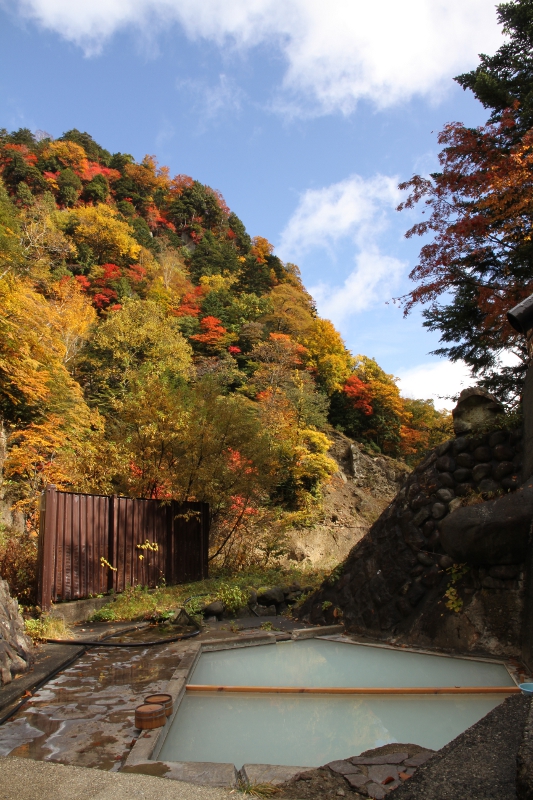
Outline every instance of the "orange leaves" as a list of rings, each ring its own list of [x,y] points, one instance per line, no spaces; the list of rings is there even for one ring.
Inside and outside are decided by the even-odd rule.
[[[432,234],[435,239],[421,248],[420,261],[409,276],[419,285],[404,298],[406,313],[418,302],[432,302],[443,293],[469,284],[477,291],[480,308],[488,315],[487,328],[493,327],[495,321],[505,326],[503,311],[531,292],[532,279],[513,278],[513,270],[504,266],[520,256],[520,250],[533,238],[533,131],[527,132],[516,145],[509,138],[515,124],[509,111],[498,124],[472,129],[458,123],[447,125],[439,136],[439,143],[446,146],[439,156],[441,171],[429,180],[416,176],[399,187],[412,193],[398,209],[411,208],[422,199],[431,210],[430,216],[410,229],[406,236]]]
[[[262,264],[266,263],[267,256],[271,255],[275,247],[269,243],[267,239],[259,236],[253,237],[252,244],[251,253],[256,259],[258,263]]]
[[[229,217],[231,212],[221,192],[210,187],[206,187],[207,193],[214,197],[219,208],[223,212],[224,216]]]
[[[202,286],[197,286],[191,291],[185,294],[182,299],[179,308],[174,313],[177,317],[187,316],[198,317],[201,311],[201,302],[203,298],[209,291],[208,287]]]
[[[403,456],[410,456],[414,455],[422,449],[420,446],[427,443],[427,436],[425,436],[425,432],[411,428],[403,424],[400,428],[400,449]]]
[[[113,263],[106,263],[100,267],[96,266],[92,268],[89,276],[76,276],[76,280],[81,289],[90,294],[92,298],[92,302],[95,308],[101,311],[107,309],[111,306],[117,306],[118,294],[115,287],[117,283],[121,278],[124,272],[128,273],[128,277],[133,278],[134,281],[142,280],[142,276],[145,271],[140,265],[135,265],[136,269],[132,268],[128,270],[124,271],[117,265]]]
[[[12,436],[9,454],[5,467],[6,475],[10,477],[21,477],[34,482],[38,476],[42,476],[43,483],[53,482],[61,487],[69,483],[69,479],[62,466],[57,463],[58,454],[65,442],[65,433],[63,428],[64,420],[56,415],[50,415],[43,423],[32,423]]]
[[[300,366],[302,363],[302,356],[308,352],[305,347],[292,339],[289,335],[281,333],[272,332],[269,336],[270,341],[274,342],[278,348],[284,351],[292,360],[293,366]]]
[[[191,188],[194,184],[194,180],[190,176],[179,174],[173,178],[170,182],[169,187],[169,196],[179,196],[183,193],[184,189]]]
[[[169,188],[168,167],[159,168],[155,157],[147,155],[141,164],[129,163],[125,165],[125,169],[126,175],[142,188],[146,194],[150,194],[157,189],[167,190]]]
[[[427,219],[414,225],[406,235],[428,235],[432,238],[421,248],[419,262],[409,275],[417,286],[401,299],[406,314],[417,304],[424,303],[425,326],[441,332],[441,340],[445,345],[435,352],[455,360],[463,359],[483,381],[485,386],[505,400],[518,401],[527,358],[524,344],[506,321],[506,311],[533,292],[531,253],[533,238],[533,131],[527,131],[520,139],[512,111],[503,112],[500,122],[473,129],[457,123],[446,126],[439,136],[439,143],[445,146],[439,156],[441,169],[428,180],[416,176],[399,187],[412,193],[398,209],[411,208],[421,200],[426,207]],[[503,350],[512,351],[520,360],[514,367],[505,366],[501,356]]]
[[[0,158],[0,163],[6,163],[10,161],[12,157],[12,154],[17,154],[23,157],[24,161],[29,165],[35,165],[37,162],[37,156],[29,150],[29,149],[26,145],[14,144],[7,144],[2,147],[3,152]]]
[[[259,343],[251,350],[250,357],[253,363],[258,365],[254,375],[254,383],[259,393],[265,390],[274,390],[292,383],[295,371],[302,367],[302,358],[307,352],[303,346],[294,341],[286,334],[271,333],[268,341]]]
[[[227,336],[227,331],[219,319],[213,316],[205,316],[200,322],[201,333],[191,336],[191,339],[209,348],[217,348]]]
[[[121,173],[117,170],[102,166],[96,162],[88,161],[82,172],[78,175],[83,181],[88,182],[92,180],[97,175],[102,175],[107,178],[108,181],[112,182],[121,178]]]
[[[231,471],[249,475],[258,473],[250,458],[245,458],[239,451],[230,447],[227,450],[227,459],[228,467]]]
[[[373,414],[372,401],[372,395],[368,385],[355,375],[351,375],[347,380],[343,388],[343,392],[350,400],[354,408],[360,411],[367,416]]]

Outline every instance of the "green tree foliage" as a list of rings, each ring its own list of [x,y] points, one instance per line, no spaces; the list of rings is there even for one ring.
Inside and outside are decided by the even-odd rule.
[[[59,188],[58,198],[60,203],[65,206],[73,206],[78,199],[82,188],[82,183],[80,179],[72,169],[66,168],[60,172],[57,181]],[[103,199],[105,200],[105,195]]]
[[[497,17],[508,39],[493,56],[480,55],[480,62],[477,68],[454,79],[465,89],[471,90],[484,107],[492,110],[491,122],[500,121],[505,111],[510,108],[518,124],[514,132],[514,139],[533,127],[533,0],[513,0],[497,6]]]
[[[168,380],[173,384],[188,376],[191,364],[191,348],[182,335],[177,318],[167,316],[163,308],[154,301],[131,299],[115,312],[107,316],[96,329],[83,353],[78,360],[80,379],[92,404],[108,405],[111,399],[127,395],[132,384],[136,384],[154,375]]]
[[[20,243],[20,222],[17,217],[16,212],[2,182],[0,180],[0,276],[3,277],[8,273],[16,270],[22,266],[22,249]]]

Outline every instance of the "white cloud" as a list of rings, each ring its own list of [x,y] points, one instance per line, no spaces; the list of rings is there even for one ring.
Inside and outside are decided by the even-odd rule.
[[[398,376],[400,390],[403,396],[411,398],[433,399],[436,409],[446,408],[451,410],[457,403],[449,397],[459,394],[463,389],[475,385],[476,381],[472,376],[470,371],[464,362],[453,362],[444,360],[425,363],[405,370],[401,370]]]
[[[323,283],[310,287],[310,292],[316,302],[320,314],[339,325],[349,316],[390,299],[391,294],[405,269],[405,263],[396,258],[384,255],[376,248],[370,248],[360,251],[355,258],[356,268],[348,276],[341,286],[333,286]]]
[[[355,267],[340,287],[324,283],[309,288],[316,300],[320,313],[338,324],[350,314],[363,310],[380,301],[389,300],[392,293],[407,265],[398,259],[381,253],[378,244],[378,238],[387,226],[390,214],[399,202],[400,194],[397,188],[398,178],[378,175],[366,180],[356,174],[347,179],[325,188],[307,190],[301,197],[297,208],[284,230],[277,251],[285,260],[301,257],[307,251],[325,248],[334,259],[336,246],[346,239],[352,240],[356,253],[354,259]]]
[[[320,189],[309,189],[302,195],[298,206],[282,234],[279,249],[286,257],[296,256],[308,250],[318,247],[328,247],[343,237],[352,236],[360,242],[373,236],[386,225],[387,212],[397,206],[401,196],[397,187],[398,177],[377,175],[367,180],[358,175],[353,175],[347,179]]]
[[[501,32],[497,25],[493,0],[381,0],[371,3],[361,0],[340,0],[327,4],[320,0],[214,0],[202,3],[191,0],[3,0],[23,15],[84,48],[88,54],[96,54],[117,30],[135,27],[145,38],[174,23],[180,24],[191,41],[203,39],[214,43],[224,50],[246,51],[265,43],[281,52],[286,62],[286,69],[277,103],[278,107],[296,113],[351,113],[360,99],[368,99],[381,108],[420,94],[433,98],[446,88],[452,75],[476,65],[478,52],[493,52],[501,42]]]
[[[204,119],[213,119],[223,112],[229,110],[236,112],[240,110],[244,94],[234,81],[223,74],[219,74],[217,84],[211,85],[199,80],[177,80],[177,88],[188,90],[194,100],[194,104],[198,109]]]

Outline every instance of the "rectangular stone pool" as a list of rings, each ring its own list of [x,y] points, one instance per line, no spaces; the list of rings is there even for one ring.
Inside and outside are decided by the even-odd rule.
[[[478,660],[446,657],[333,641],[312,639],[252,647],[203,653],[188,680],[189,684],[213,687],[213,691],[187,691],[154,757],[161,761],[228,762],[239,768],[245,763],[314,766],[356,755],[366,750],[394,742],[418,744],[426,748],[439,749],[503,701],[506,693],[399,695],[365,694],[350,695],[247,692],[216,691],[216,687],[360,687],[509,687],[511,692],[516,685],[503,664]]]

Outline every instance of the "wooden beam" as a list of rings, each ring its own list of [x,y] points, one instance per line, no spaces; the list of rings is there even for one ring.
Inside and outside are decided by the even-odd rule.
[[[453,694],[515,694],[521,692],[517,686],[494,686],[454,687],[294,687],[240,686],[187,684],[186,690],[193,692],[261,693],[321,694],[354,695],[430,695]]]

